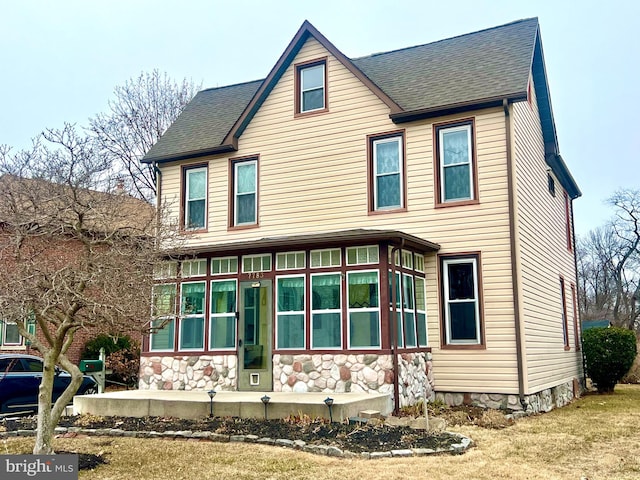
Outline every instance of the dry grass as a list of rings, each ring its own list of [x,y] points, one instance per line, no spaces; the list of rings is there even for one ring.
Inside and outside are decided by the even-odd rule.
[[[80,479],[128,479],[144,480],[169,479],[174,480],[200,478],[213,479],[341,479],[384,478],[388,480],[414,478],[445,479],[573,479],[640,479],[640,385],[619,385],[614,394],[605,396],[590,395],[565,408],[546,414],[520,420],[513,426],[498,430],[472,426],[451,428],[470,436],[477,446],[461,456],[444,456],[401,459],[395,458],[369,461],[357,459],[333,459],[280,448],[256,445],[112,438],[57,439],[56,448],[62,450],[78,450],[91,453],[103,453],[111,463],[90,472],[81,472]],[[13,453],[30,450],[33,439],[13,439],[0,443],[0,453]]]

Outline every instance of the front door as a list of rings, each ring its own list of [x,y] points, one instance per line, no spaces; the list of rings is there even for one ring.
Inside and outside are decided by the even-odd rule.
[[[272,391],[273,386],[272,377],[272,356],[271,352],[272,332],[272,284],[271,280],[240,282],[239,309],[238,367],[238,389],[244,391]]]

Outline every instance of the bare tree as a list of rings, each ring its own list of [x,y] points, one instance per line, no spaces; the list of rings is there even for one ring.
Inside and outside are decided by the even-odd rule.
[[[61,415],[81,384],[82,374],[66,355],[78,330],[98,327],[112,331],[144,330],[149,325],[153,267],[161,258],[156,234],[161,234],[155,208],[145,202],[118,191],[108,163],[94,151],[90,140],[78,134],[73,126],[67,125],[61,130],[48,130],[32,149],[14,154],[6,147],[0,149],[0,303],[1,320],[17,324],[19,331],[43,356],[44,369],[38,397],[38,423],[34,454],[53,453],[53,433]],[[73,377],[70,384],[52,407],[52,392],[57,364]],[[30,334],[25,326],[26,317],[34,318],[41,335]]]
[[[170,79],[166,73],[160,74],[157,69],[149,73],[141,73],[139,77],[129,80],[114,90],[115,98],[109,101],[109,112],[101,113],[90,119],[89,131],[93,134],[99,150],[112,164],[114,169],[120,173],[126,189],[140,198],[152,202],[156,196],[154,167],[150,164],[144,165],[139,161],[173,122],[192,98],[200,87],[185,79],[180,84]]]
[[[640,190],[618,190],[607,202],[615,208],[615,218],[604,227],[593,230],[584,238],[579,240],[577,250],[581,319],[610,319],[615,325],[638,330],[640,313],[638,306],[640,295]]]

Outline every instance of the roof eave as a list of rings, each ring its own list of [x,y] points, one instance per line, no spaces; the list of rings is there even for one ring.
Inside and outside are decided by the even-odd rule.
[[[462,102],[416,110],[402,112],[388,115],[394,123],[404,123],[413,121],[469,111],[502,106],[504,99],[511,102],[526,100],[526,91],[499,96]]]
[[[178,154],[172,154],[161,156],[146,156],[140,161],[147,164],[156,163],[164,163],[184,160],[206,156],[237,151],[237,143],[234,142],[230,144],[224,144],[214,147],[186,152],[182,152]]]
[[[247,250],[257,253],[269,251],[289,250],[293,248],[300,248],[320,246],[324,248],[335,246],[350,246],[371,243],[386,242],[392,245],[412,249],[421,253],[434,252],[440,250],[440,245],[400,231],[390,230],[378,230],[355,229],[341,231],[323,232],[315,234],[283,236],[208,245],[181,248],[177,254],[184,255],[195,255],[204,253],[225,254]]]

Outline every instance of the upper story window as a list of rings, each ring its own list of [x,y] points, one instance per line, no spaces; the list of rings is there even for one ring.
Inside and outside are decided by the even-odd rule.
[[[295,70],[296,80],[296,113],[307,113],[325,110],[327,107],[326,84],[326,59],[322,59],[311,62],[296,65]]]
[[[369,148],[370,156],[369,161],[372,174],[372,191],[373,195],[369,202],[371,211],[395,210],[405,207],[404,191],[405,180],[404,169],[404,135],[395,133],[381,136],[369,136]]]
[[[258,168],[256,156],[248,159],[244,159],[232,160],[232,167],[233,177],[231,182],[233,186],[232,209],[232,226],[238,226],[253,225],[257,224],[257,201],[258,189],[257,172]]]
[[[193,230],[206,228],[206,212],[207,190],[207,167],[195,167],[185,168],[184,173],[184,200],[183,223],[184,228]]]
[[[473,119],[457,123],[435,126],[436,146],[436,166],[437,192],[436,205],[450,204],[477,200],[477,185],[474,146],[474,124]]]
[[[566,239],[566,243],[568,251],[571,252],[573,251],[572,233],[571,222],[571,202],[567,193],[564,191],[565,213],[565,219]]]

